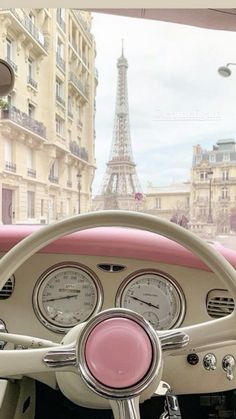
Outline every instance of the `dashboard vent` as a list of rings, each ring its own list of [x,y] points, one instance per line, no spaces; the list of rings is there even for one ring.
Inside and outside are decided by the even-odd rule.
[[[13,293],[15,281],[14,276],[13,276],[9,278],[3,287],[0,291],[0,300],[8,299],[12,294]]]
[[[106,263],[108,264],[99,264],[97,265],[99,269],[100,269],[107,272],[120,272],[124,270],[125,268],[125,266],[117,264],[110,264]]]
[[[213,290],[208,293],[207,300],[207,311],[210,317],[217,318],[224,317],[232,313],[235,307],[235,303],[233,299],[227,290]]]

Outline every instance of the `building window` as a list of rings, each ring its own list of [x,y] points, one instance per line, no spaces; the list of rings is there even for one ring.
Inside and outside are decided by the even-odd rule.
[[[50,169],[49,178],[49,180],[53,183],[58,183],[59,177],[59,163],[58,159],[55,159]]]
[[[66,215],[69,216],[71,211],[71,199],[69,198],[67,198],[66,203]]]
[[[33,159],[34,161],[33,156],[34,158],[34,153],[32,149],[28,147],[27,150],[27,168],[32,169],[34,168]]]
[[[222,200],[223,199],[227,199],[228,197],[228,188],[224,188],[226,187],[222,188],[221,193]]]
[[[196,158],[196,162],[197,164],[201,162],[202,158],[202,156],[201,155],[197,155]]]
[[[65,8],[58,8],[57,11],[57,21],[60,26],[65,33]]]
[[[42,218],[44,215],[44,199],[41,199],[41,209],[40,214]]]
[[[223,161],[229,161],[230,159],[230,153],[224,153],[223,156]]]
[[[64,106],[65,106],[64,95],[64,86],[62,81],[58,78],[56,80],[56,100],[61,104]]]
[[[8,37],[6,40],[6,57],[8,60],[12,60],[13,58],[13,43]]]
[[[32,23],[34,24],[35,22],[35,17],[33,13],[31,11],[29,14],[29,17]]]
[[[27,80],[28,84],[29,84],[36,89],[37,89],[37,82],[35,80],[35,61],[31,58],[29,58],[28,61],[28,76]]]
[[[225,181],[229,180],[229,171],[227,170],[223,170],[222,175],[222,180]]]
[[[28,77],[31,79],[35,78],[34,77],[34,64],[32,59],[30,57],[28,60]]]
[[[64,59],[64,44],[58,36],[57,41],[57,55],[62,58]]]
[[[81,147],[81,137],[77,136],[77,143],[79,147],[80,149]]]
[[[202,180],[203,181],[208,179],[208,172],[204,171],[202,172],[200,172],[200,180]]]
[[[8,139],[5,139],[4,146],[4,152],[5,162],[7,162],[12,163],[13,157],[13,147],[12,140]]]
[[[216,161],[216,157],[215,154],[210,154],[209,158],[210,162],[214,163]]]
[[[57,97],[61,97],[62,99],[63,95],[62,97],[63,93],[63,84],[61,80],[57,78],[56,81],[56,95]]]
[[[62,137],[64,134],[64,120],[57,115],[56,116],[56,130],[57,134],[61,135]]]
[[[31,103],[29,103],[28,106],[28,114],[30,118],[34,119],[35,115],[35,106]]]
[[[161,198],[157,197],[159,198],[156,198],[156,207],[157,209],[161,209]]]
[[[56,199],[54,195],[50,195],[48,203],[48,215],[49,223],[52,219],[53,221],[56,217]]]
[[[34,218],[35,216],[35,192],[31,191],[27,191],[27,217],[30,218]]]
[[[70,96],[68,96],[68,113],[72,114],[72,106],[73,108],[72,104],[73,105],[72,101],[72,97]]]

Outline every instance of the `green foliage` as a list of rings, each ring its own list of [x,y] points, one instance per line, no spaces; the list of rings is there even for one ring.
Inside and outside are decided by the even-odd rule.
[[[9,109],[9,105],[8,102],[7,102],[0,98],[0,109],[4,110],[8,110]]]

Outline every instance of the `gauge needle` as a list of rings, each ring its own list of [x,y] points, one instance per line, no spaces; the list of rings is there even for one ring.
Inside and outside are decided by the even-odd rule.
[[[42,301],[45,302],[49,302],[59,300],[68,299],[78,297],[78,295],[69,295],[67,296],[55,298],[44,300]]]
[[[151,303],[140,299],[134,296],[128,296],[133,299],[141,302],[151,307],[153,307],[159,309],[159,305],[154,305]]]

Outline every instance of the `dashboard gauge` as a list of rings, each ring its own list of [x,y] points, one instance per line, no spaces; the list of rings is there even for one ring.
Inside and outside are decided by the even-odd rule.
[[[139,271],[125,279],[118,290],[116,298],[116,306],[130,309],[140,314],[157,330],[169,329],[180,324],[183,319],[185,311],[185,299],[182,291],[172,278],[158,271]]]
[[[87,320],[92,314],[100,309],[102,302],[102,288],[99,280],[94,273],[82,265],[74,263],[66,263],[53,266],[41,276],[36,284],[33,294],[33,304],[35,312],[38,318],[45,326],[54,331],[59,332],[65,332],[77,324]]]

